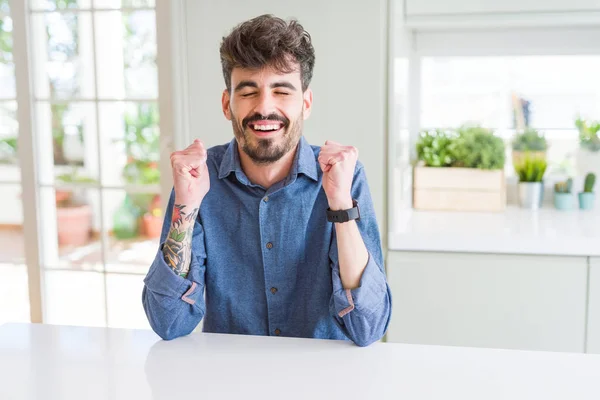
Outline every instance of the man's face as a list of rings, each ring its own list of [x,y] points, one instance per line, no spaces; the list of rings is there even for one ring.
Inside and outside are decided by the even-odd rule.
[[[295,148],[302,134],[303,121],[310,115],[312,100],[312,92],[308,88],[303,94],[301,82],[300,71],[296,71],[288,74],[281,74],[268,67],[258,70],[252,70],[236,68],[232,71],[231,80],[231,94],[226,89],[223,94],[222,104],[224,114],[232,123],[234,134],[243,151],[257,164],[269,164],[276,161]]]

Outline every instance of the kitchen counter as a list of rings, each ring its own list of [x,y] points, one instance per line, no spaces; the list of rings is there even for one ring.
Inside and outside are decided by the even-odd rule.
[[[494,253],[544,255],[585,256],[600,256],[600,210],[584,211],[577,209],[569,211],[560,211],[549,207],[534,211],[522,209],[511,205],[504,213],[445,212],[419,211],[411,209],[394,210],[395,222],[389,235],[389,250],[406,251]]]
[[[263,399],[267,398],[294,399],[459,399],[463,400],[526,399],[600,399],[600,355],[595,355],[379,343],[363,348],[341,341],[196,333],[167,342],[161,340],[151,331],[22,324],[0,325],[0,398],[13,400],[32,399],[62,400],[81,399],[91,400],[100,399]]]

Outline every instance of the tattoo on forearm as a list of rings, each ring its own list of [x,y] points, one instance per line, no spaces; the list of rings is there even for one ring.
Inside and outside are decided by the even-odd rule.
[[[166,262],[175,273],[186,278],[189,271],[191,252],[191,247],[194,225],[199,209],[195,208],[190,212],[185,211],[186,206],[181,204],[175,204],[174,206],[171,227],[167,240],[163,248],[163,254]]]

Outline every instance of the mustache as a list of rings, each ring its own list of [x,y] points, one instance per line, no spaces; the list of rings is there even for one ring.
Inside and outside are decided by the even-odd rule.
[[[274,114],[269,114],[268,116],[264,116],[258,113],[256,113],[251,116],[247,117],[242,120],[242,124],[243,128],[247,128],[248,124],[249,124],[253,122],[261,120],[265,120],[278,121],[283,123],[284,127],[287,127],[289,124],[289,119],[286,118],[273,113]]]

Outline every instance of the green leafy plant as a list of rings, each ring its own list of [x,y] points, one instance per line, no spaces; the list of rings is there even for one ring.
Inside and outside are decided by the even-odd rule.
[[[571,193],[572,189],[573,182],[572,178],[570,178],[565,181],[557,182],[554,187],[555,193]]]
[[[525,157],[522,162],[514,166],[520,182],[542,182],[545,173],[547,168],[547,161],[541,158],[531,157]]]
[[[124,145],[127,158],[127,162],[122,171],[123,178],[128,184],[141,185],[151,185],[160,183],[160,172],[157,165],[160,155],[159,142],[160,138],[158,124],[158,108],[156,104],[139,104],[134,112],[127,113],[125,117],[125,135],[121,141]],[[130,195],[132,205],[131,209],[139,216],[150,210],[151,204],[155,195],[151,193],[136,193]]]
[[[435,130],[423,131],[420,135],[416,145],[418,159],[424,162],[427,167],[450,167],[455,161],[452,148],[456,135],[452,132],[439,129]]]
[[[587,121],[582,119],[578,117],[575,122],[575,124],[579,132],[579,139],[581,147],[590,151],[596,152],[600,151],[600,121]]]
[[[584,185],[584,192],[587,193],[593,193],[593,188],[595,184],[596,178],[595,174],[591,173],[588,173],[585,178]]]
[[[126,114],[125,119],[125,136],[123,140],[127,156],[133,160],[155,162],[159,161],[159,141],[158,118],[158,109],[156,104],[138,104],[136,112]]]
[[[516,134],[512,142],[512,149],[515,151],[547,151],[547,141],[544,135],[538,131],[532,128],[528,128],[523,131]]]
[[[491,170],[503,168],[505,163],[505,145],[502,139],[494,135],[493,131],[479,126],[463,126],[458,129],[458,136],[451,147],[455,160],[454,166],[460,167],[486,169]]]

